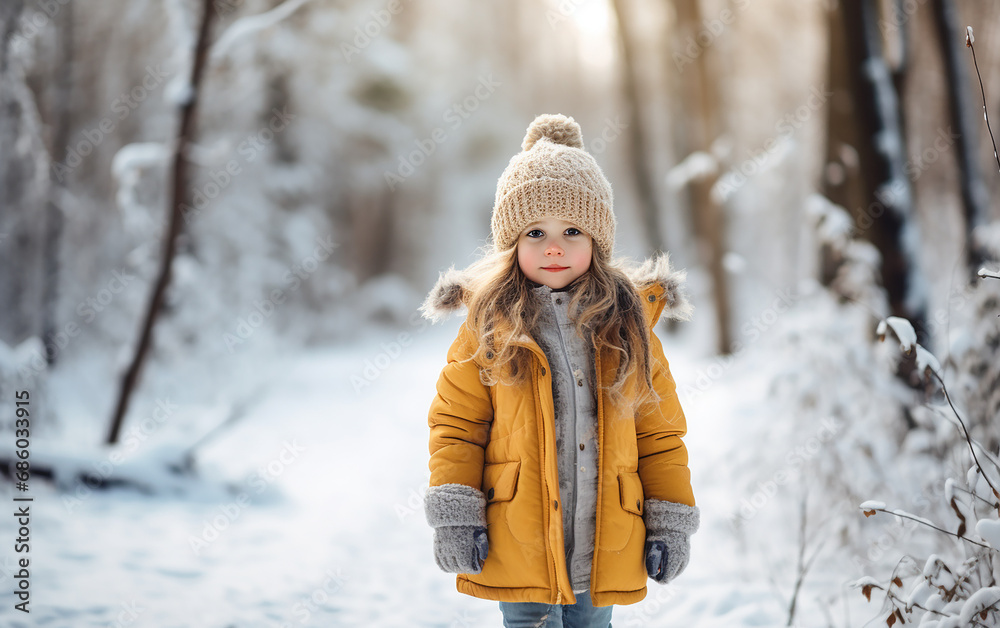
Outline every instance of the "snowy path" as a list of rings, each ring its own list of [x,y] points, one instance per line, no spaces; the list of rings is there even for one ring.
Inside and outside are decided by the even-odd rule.
[[[446,351],[459,323],[422,330],[395,358],[378,357],[396,334],[360,338],[355,346],[311,351],[287,362],[285,382],[232,431],[204,452],[205,465],[231,481],[232,493],[200,488],[190,496],[151,498],[120,490],[92,494],[69,512],[52,488],[37,489],[33,532],[32,615],[28,622],[7,603],[0,609],[0,624],[15,626],[446,626],[502,626],[498,604],[457,593],[453,576],[438,571],[431,555],[431,532],[423,517],[421,498],[428,479],[426,413]],[[788,605],[754,555],[743,553],[727,518],[740,498],[727,482],[736,472],[725,469],[727,457],[754,435],[754,413],[766,412],[764,386],[737,362],[695,399],[681,399],[689,419],[688,443],[696,495],[703,512],[702,528],[693,538],[693,561],[677,583],[663,588],[650,581],[649,596],[641,603],[615,609],[614,626],[681,626],[716,627],[784,625]],[[712,363],[697,365],[665,339],[670,365],[682,390]],[[356,393],[351,377],[362,376],[367,361],[383,366],[370,384]],[[3,538],[11,538],[11,520],[0,520]],[[9,560],[0,585],[10,589]],[[196,553],[191,538],[205,540]],[[797,625],[827,625],[818,620]],[[836,588],[841,577],[826,584]]]

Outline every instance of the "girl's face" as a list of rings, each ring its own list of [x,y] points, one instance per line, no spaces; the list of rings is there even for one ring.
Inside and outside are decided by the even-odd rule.
[[[569,222],[556,218],[546,217],[531,224],[522,231],[517,241],[519,265],[522,271],[529,279],[554,289],[563,288],[589,270],[592,257],[592,237]]]

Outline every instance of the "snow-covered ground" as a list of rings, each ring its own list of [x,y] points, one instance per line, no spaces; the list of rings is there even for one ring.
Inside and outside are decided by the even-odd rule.
[[[68,501],[66,491],[32,480],[31,617],[15,611],[10,593],[0,611],[0,623],[11,626],[378,626],[501,626],[498,604],[457,593],[453,575],[440,572],[431,557],[432,533],[423,516],[422,495],[428,479],[426,414],[446,352],[460,321],[452,320],[442,326],[421,328],[396,346],[399,330],[365,331],[351,344],[269,357],[266,367],[281,377],[232,429],[215,438],[198,455],[198,481],[177,480],[178,492],[151,496],[124,489],[96,491]],[[660,331],[689,422],[688,444],[696,498],[702,510],[702,528],[693,538],[692,563],[676,582],[664,587],[651,582],[646,600],[614,609],[614,626],[784,626],[796,574],[798,499],[793,482],[778,484],[741,527],[732,525],[748,483],[774,477],[775,468],[754,466],[753,448],[794,448],[793,436],[773,433],[775,406],[767,397],[774,367],[763,347],[751,346],[735,360],[699,359],[689,345]],[[836,557],[837,541],[825,544],[826,561],[809,573],[799,594],[796,626],[861,625],[878,610],[844,584],[858,576]],[[69,363],[51,379],[56,412],[69,413],[87,398],[83,363]],[[139,460],[165,443],[194,440],[177,422],[167,424],[134,452]],[[6,546],[0,588],[11,591],[14,553]],[[13,520],[0,517],[2,538],[12,539]],[[186,372],[178,369],[176,387],[183,391]],[[33,446],[43,454],[44,440]]]

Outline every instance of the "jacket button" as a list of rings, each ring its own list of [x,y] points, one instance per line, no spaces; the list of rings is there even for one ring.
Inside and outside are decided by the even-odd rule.
[[[556,304],[561,304],[562,302],[561,298],[558,298],[555,300]]]
[[[485,357],[489,360],[491,360],[492,359],[494,355],[492,351],[488,351],[485,353]]]
[[[494,488],[491,487],[488,491],[487,496],[488,499],[493,499],[494,495]]]
[[[638,500],[637,498],[636,507],[638,508],[636,509],[641,511],[641,500]],[[492,494],[492,490],[491,488],[491,492]]]
[[[554,500],[554,509],[557,510],[558,510],[558,500]]]
[[[647,297],[650,302],[652,302],[656,300],[656,296],[652,294],[651,294]]]
[[[541,367],[541,375],[544,376],[546,375],[546,371],[545,367]]]
[[[580,443],[579,445],[579,449],[582,450],[584,450],[585,446],[584,443]]]

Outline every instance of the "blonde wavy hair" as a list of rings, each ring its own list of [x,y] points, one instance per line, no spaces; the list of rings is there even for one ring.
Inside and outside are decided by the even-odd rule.
[[[606,389],[612,402],[632,414],[647,403],[658,403],[660,399],[652,384],[649,334],[638,291],[626,272],[625,259],[609,260],[599,247],[594,246],[589,270],[575,280],[568,310],[578,335],[589,342],[592,351],[609,351],[608,355],[618,358],[614,381]],[[523,382],[530,372],[531,351],[512,342],[523,335],[534,337],[541,311],[541,301],[532,297],[532,285],[518,264],[517,245],[500,252],[488,244],[483,256],[466,269],[464,301],[468,314],[465,325],[479,341],[475,352],[466,359],[476,359],[480,365],[480,378],[484,385],[515,385]],[[596,395],[601,387],[599,380],[591,389]]]

